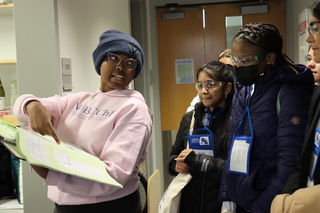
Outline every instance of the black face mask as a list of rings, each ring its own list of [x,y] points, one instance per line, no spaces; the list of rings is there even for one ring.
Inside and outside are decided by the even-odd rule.
[[[258,68],[258,66],[261,62],[258,64],[257,64],[249,66],[235,67],[235,76],[239,82],[241,84],[247,86],[254,84],[258,78],[264,75],[264,73],[260,74]]]

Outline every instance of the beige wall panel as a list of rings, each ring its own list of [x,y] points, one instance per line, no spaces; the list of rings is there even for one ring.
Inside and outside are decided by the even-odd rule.
[[[220,52],[226,48],[226,28],[225,17],[232,16],[240,16],[240,8],[233,5],[235,4],[215,4],[213,5],[205,5],[206,17],[205,42],[205,61],[217,60]]]

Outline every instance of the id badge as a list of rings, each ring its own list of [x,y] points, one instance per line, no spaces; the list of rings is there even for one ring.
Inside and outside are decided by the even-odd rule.
[[[311,158],[311,163],[312,167],[310,169],[310,173],[309,177],[310,181],[313,181],[314,179],[315,172],[317,164],[318,164],[318,160],[320,151],[319,145],[320,141],[320,132],[319,128],[316,128],[315,132],[315,136],[314,141],[313,150]]]
[[[250,136],[235,136],[233,139],[229,157],[228,166],[228,171],[234,173],[249,175],[249,172],[250,152],[252,144],[252,137]]]
[[[213,135],[211,134],[203,134],[201,135],[189,135],[188,138],[189,148],[195,150],[193,151],[197,154],[203,154],[213,156],[215,156],[214,148]]]

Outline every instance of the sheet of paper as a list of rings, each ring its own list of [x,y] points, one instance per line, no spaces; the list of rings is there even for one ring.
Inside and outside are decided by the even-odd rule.
[[[175,62],[175,68],[176,84],[193,83],[194,83],[194,59],[190,58],[192,59],[176,59]]]
[[[105,168],[105,164],[98,158],[87,153],[77,151],[68,147],[59,145],[46,138],[36,134],[20,128],[17,128],[18,132],[17,145],[19,150],[25,157],[30,164],[35,165],[42,166],[54,170],[68,174],[84,178],[91,180],[108,184],[121,188],[122,188],[122,185],[116,182],[107,172]]]
[[[235,140],[231,151],[230,164],[230,168],[228,168],[232,171],[243,173],[248,173],[248,154],[250,146],[250,144],[246,143],[246,140]]]
[[[5,138],[12,140],[15,140],[16,136],[16,127],[2,120],[0,120],[0,135]]]

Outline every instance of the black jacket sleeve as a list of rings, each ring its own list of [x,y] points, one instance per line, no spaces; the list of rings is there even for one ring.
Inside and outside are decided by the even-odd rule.
[[[296,190],[300,188],[299,185],[301,166],[300,162],[300,158],[298,157],[292,170],[288,180],[286,183],[286,184],[282,193],[289,194],[293,194]]]
[[[195,152],[192,152],[186,157],[184,162],[191,168],[191,172],[201,176],[203,176],[210,179],[214,178],[217,176],[221,177],[222,172],[224,168],[225,162],[225,160],[219,158],[215,158],[212,156],[201,154],[195,154]]]
[[[193,111],[186,113],[181,120],[179,130],[178,130],[175,142],[172,146],[172,148],[169,156],[166,163],[167,171],[171,176],[175,176],[178,174],[175,170],[176,162],[174,159],[185,149],[186,149],[187,138],[190,126],[191,118]]]
[[[289,177],[284,188],[283,193],[287,193],[290,194],[294,193],[297,189],[306,187],[307,185],[309,172],[311,161],[312,149],[314,141],[314,132],[319,120],[320,110],[320,103],[319,105],[320,97],[320,87],[316,86],[312,97],[309,111],[309,115],[308,122],[305,132],[305,136],[303,146],[300,155],[297,159]],[[318,185],[320,178],[319,169],[316,170],[314,183]]]

